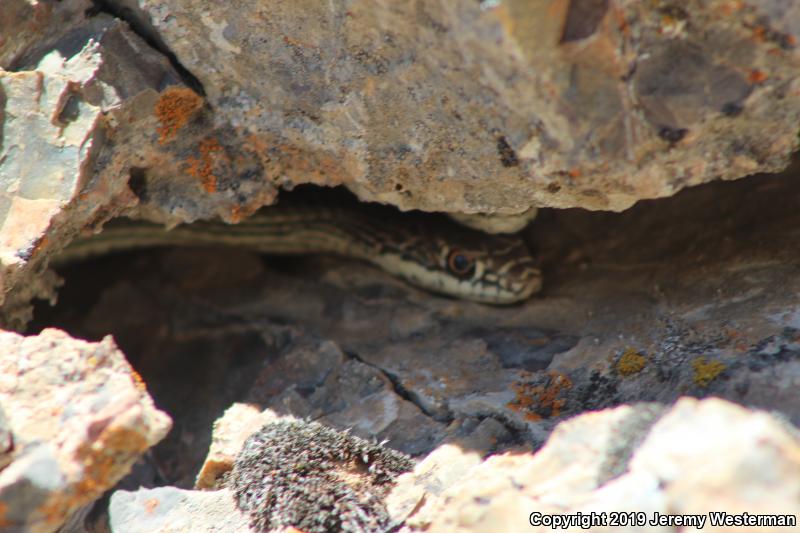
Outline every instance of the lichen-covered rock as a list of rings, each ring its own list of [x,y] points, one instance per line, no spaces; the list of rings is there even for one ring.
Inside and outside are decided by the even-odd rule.
[[[670,533],[683,530],[678,525],[652,525],[650,521],[658,516],[695,515],[705,519],[703,531],[733,531],[730,526],[713,525],[710,520],[710,512],[734,515],[778,515],[796,529],[800,504],[800,440],[796,431],[769,414],[749,410],[722,400],[683,399],[667,412],[649,405],[629,406],[579,416],[558,426],[543,449],[533,455],[503,455],[491,457],[462,476],[439,495],[429,493],[427,505],[407,522],[408,530],[476,532],[489,531],[552,531],[552,526],[527,521],[548,515],[605,514],[605,521],[591,523],[591,531],[642,532],[640,524],[624,524],[611,528],[611,512],[630,512],[637,520],[646,519],[647,531]],[[763,525],[747,531],[775,531]]]
[[[32,297],[51,298],[56,281],[41,275],[43,261],[51,254],[61,249],[77,232],[135,204],[136,198],[127,187],[127,173],[121,174],[109,166],[107,149],[115,144],[114,123],[121,118],[107,113],[135,94],[153,92],[152,84],[168,84],[179,79],[166,59],[154,53],[120,21],[107,16],[86,18],[76,14],[80,2],[57,3],[55,10],[69,20],[70,32],[55,31],[41,42],[31,43],[28,49],[15,51],[0,47],[1,67],[19,69],[14,72],[0,69],[0,301],[14,285],[19,285],[2,308],[5,324],[18,327],[30,318],[27,304]],[[9,0],[0,21],[0,32],[6,39],[0,45],[16,41],[31,25],[22,19],[27,12],[26,0]],[[42,15],[38,29],[43,33],[60,20],[40,3],[33,10]],[[96,165],[109,170],[109,174],[98,174]],[[157,122],[148,109],[149,121]],[[129,147],[127,159],[135,148]]]
[[[798,89],[797,37],[800,30],[800,8],[782,0],[689,2],[559,2],[547,8],[538,3],[509,1],[408,4],[369,0],[312,4],[289,1],[237,3],[235,7],[210,9],[201,1],[141,0],[128,2],[139,20],[147,21],[204,88],[218,119],[232,125],[243,142],[259,145],[266,177],[280,183],[344,184],[361,197],[429,211],[518,213],[534,205],[622,210],[639,199],[670,195],[686,186],[720,178],[729,179],[780,167],[797,144]]]
[[[315,422],[283,420],[269,423],[248,438],[241,450],[228,479],[228,484],[235,494],[238,507],[249,515],[251,526],[258,531],[268,531],[283,527],[294,527],[309,533],[325,533],[331,531],[374,532],[387,530],[391,524],[383,499],[398,475],[411,469],[413,463],[408,456],[343,432],[338,432]]]
[[[0,444],[3,462],[9,463],[0,473],[0,530],[36,532],[54,532],[72,512],[96,499],[127,473],[132,465],[145,451],[164,437],[170,427],[170,420],[163,412],[156,410],[142,383],[110,339],[94,344],[73,339],[59,330],[46,330],[37,337],[24,337],[10,332],[0,332],[0,408],[5,413],[4,436]]]
[[[669,407],[681,396],[721,397],[755,408],[778,412],[796,425],[800,420],[800,249],[799,181],[795,172],[694,188],[672,198],[647,202],[621,214],[578,210],[546,211],[528,236],[540,245],[547,282],[542,296],[512,308],[496,308],[434,296],[415,289],[376,269],[337,258],[310,257],[287,260],[264,258],[243,251],[163,250],[107,257],[61,271],[67,282],[58,309],[40,308],[39,324],[60,324],[82,337],[97,338],[110,332],[143,375],[154,398],[174,416],[176,428],[149,456],[170,484],[191,486],[209,446],[212,423],[234,402],[251,402],[280,414],[323,421],[328,424],[422,457],[446,441],[459,449],[438,456],[453,467],[414,481],[399,503],[390,500],[390,509],[414,523],[444,489],[435,485],[453,483],[486,453],[538,449],[563,418],[623,404],[649,403],[650,408],[618,409],[599,422],[590,413],[573,448],[563,445],[562,461],[548,461],[557,482],[547,493],[568,499],[557,487],[609,486],[613,478],[631,464],[627,454],[651,433],[659,404]],[[720,438],[736,442],[742,427],[718,413]],[[651,476],[640,486],[631,481],[629,490],[650,490]],[[523,521],[531,509],[519,509]]]

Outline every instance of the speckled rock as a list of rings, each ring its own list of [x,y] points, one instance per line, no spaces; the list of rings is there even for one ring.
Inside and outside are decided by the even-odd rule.
[[[113,125],[118,120],[129,123],[124,117],[106,114],[132,95],[154,91],[149,83],[167,83],[178,78],[165,58],[153,52],[121,22],[108,16],[98,16],[87,20],[83,15],[88,6],[81,2],[30,5],[26,0],[9,0],[0,19],[0,34],[7,36],[0,45],[0,213],[0,299],[8,298],[2,309],[6,324],[18,327],[30,318],[27,303],[33,297],[52,298],[55,279],[42,274],[43,262],[49,254],[61,249],[79,230],[98,222],[135,203],[136,199],[127,186],[127,174],[96,174],[95,165],[109,158],[103,150],[114,144]],[[45,36],[38,42],[25,37],[33,28]],[[31,25],[25,17],[34,14],[37,22]],[[17,45],[28,41],[28,48],[18,49]]]
[[[98,497],[127,473],[135,461],[150,447],[162,439],[170,428],[170,420],[163,412],[156,410],[142,383],[110,339],[94,344],[76,340],[57,330],[47,330],[34,338],[0,331],[0,408],[6,414],[0,452],[8,464],[0,473],[0,524],[4,531],[54,532],[70,514]]]
[[[552,531],[553,527],[528,522],[534,513],[562,515],[606,515],[606,523],[596,522],[590,525],[592,531],[641,531],[671,533],[686,530],[678,525],[651,525],[649,521],[658,515],[695,515],[706,518],[704,531],[733,531],[733,526],[716,526],[710,523],[709,512],[758,515],[782,515],[796,529],[800,504],[800,439],[796,430],[766,413],[751,411],[722,400],[681,399],[669,412],[646,405],[624,407],[583,415],[559,425],[546,444],[536,455],[502,455],[492,457],[469,471],[444,491],[409,521],[405,531],[421,529],[432,532],[445,531]],[[634,520],[646,519],[646,527],[630,524],[610,528],[610,512],[640,513]],[[747,531],[776,531],[775,527],[750,527]]]

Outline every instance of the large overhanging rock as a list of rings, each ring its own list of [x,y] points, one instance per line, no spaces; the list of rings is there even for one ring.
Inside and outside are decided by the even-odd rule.
[[[643,198],[668,196],[685,186],[779,168],[797,143],[799,69],[795,44],[800,7],[781,0],[685,2],[670,5],[623,1],[476,1],[403,3],[366,0],[347,2],[246,1],[210,9],[202,1],[182,0],[128,0],[139,20],[151,25],[186,68],[200,80],[219,123],[231,124],[238,138],[261,148],[266,178],[281,183],[344,184],[365,199],[390,202],[405,208],[471,213],[480,212],[518,213],[534,206],[620,210]]]

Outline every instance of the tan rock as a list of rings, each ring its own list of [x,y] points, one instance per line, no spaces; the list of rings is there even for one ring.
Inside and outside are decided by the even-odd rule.
[[[179,489],[172,487],[161,487],[152,489],[141,489],[137,491],[117,491],[112,495],[109,512],[111,529],[116,533],[212,533],[218,532],[233,533],[250,533],[249,517],[237,509],[233,495],[230,490],[202,491],[192,491]]]
[[[59,330],[49,329],[34,337],[24,337],[10,332],[0,332],[0,407],[5,413],[14,447],[12,462],[0,474],[0,520],[5,527],[33,532],[53,532],[72,512],[95,499],[119,480],[142,454],[165,436],[171,425],[169,417],[155,408],[142,383],[109,338],[97,344],[73,339]]]
[[[796,131],[800,109],[791,95],[798,87],[797,32],[800,9],[781,0],[754,2],[686,2],[671,10],[658,3],[556,2],[546,10],[542,4],[516,1],[422,4],[366,0],[342,3],[240,1],[234,8],[209,10],[201,1],[143,0],[137,3],[139,17],[149,21],[182,63],[200,80],[219,118],[237,127],[248,141],[262,147],[265,175],[284,183],[344,184],[364,199],[393,203],[407,209],[514,214],[536,206],[623,210],[639,199],[672,195],[683,187],[716,179],[729,179],[780,167],[797,144]]]
[[[784,517],[777,520],[797,521],[800,508],[800,439],[791,427],[767,413],[752,411],[723,400],[684,398],[659,418],[659,409],[648,405],[628,406],[582,415],[559,425],[545,446],[536,454],[494,456],[468,471],[407,522],[412,527],[432,531],[552,531],[548,524],[527,524],[530,513],[588,520],[594,512],[597,522],[591,525],[591,531],[657,531],[674,533],[683,530],[680,525],[650,521],[679,515],[704,519],[702,531],[735,531],[735,526],[713,525],[711,513],[728,513],[731,517],[748,515]],[[611,527],[611,512],[633,513],[633,520],[643,520],[647,523]],[[750,526],[749,531],[772,531],[768,526]]]
[[[197,477],[195,488],[200,489],[216,489],[221,488],[219,482],[222,476],[232,468],[234,462],[246,439],[265,424],[282,418],[269,408],[261,412],[255,405],[236,403],[227,409],[221,418],[215,421],[209,452]]]

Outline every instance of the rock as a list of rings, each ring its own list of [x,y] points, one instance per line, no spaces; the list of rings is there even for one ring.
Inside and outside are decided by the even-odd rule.
[[[800,419],[797,377],[800,370],[798,259],[792,250],[800,222],[794,202],[799,183],[791,173],[699,188],[672,199],[639,206],[621,215],[568,211],[547,213],[528,236],[540,245],[547,282],[543,295],[513,308],[502,309],[431,296],[369,267],[335,258],[265,259],[241,251],[177,250],[111,257],[62,272],[69,281],[61,299],[71,313],[49,321],[91,339],[111,332],[141,372],[161,405],[176,417],[176,430],[155,453],[179,486],[191,487],[208,450],[211,424],[234,402],[248,402],[281,415],[311,418],[369,439],[388,440],[390,447],[421,457],[441,444],[477,431],[476,422],[496,423],[504,428],[493,446],[464,444],[465,448],[485,453],[522,445],[538,448],[561,419],[591,410],[644,401],[670,404],[682,396],[718,396],[759,408],[779,411],[796,424]]]
[[[75,234],[88,226],[92,226],[135,204],[136,200],[116,167],[108,176],[95,174],[99,167],[111,165],[109,150],[115,121],[130,122],[131,116],[109,115],[108,110],[120,108],[121,103],[134,94],[153,94],[150,82],[167,83],[178,78],[165,58],[152,52],[118,20],[104,15],[83,20],[86,2],[73,1],[61,3],[55,8],[32,6],[25,0],[9,0],[0,23],[0,32],[8,37],[7,42],[17,43],[33,28],[23,20],[31,9],[41,17],[40,32],[63,22],[68,24],[23,50],[0,48],[4,68],[19,68],[18,72],[0,71],[0,122],[2,143],[0,158],[0,295],[17,286],[2,309],[8,326],[19,327],[30,319],[29,300],[34,297],[51,299],[56,281],[40,275],[47,257],[64,247]],[[117,131],[117,142],[125,135],[124,131]]]
[[[57,330],[45,330],[37,337],[24,337],[10,332],[0,332],[0,407],[7,417],[3,445],[4,462],[9,462],[9,441],[14,442],[9,464],[0,473],[0,519],[5,527],[33,532],[55,531],[70,514],[101,495],[127,473],[135,461],[150,447],[162,439],[170,428],[170,420],[163,412],[156,410],[141,381],[109,338],[97,344],[72,339],[66,334]]]
[[[521,213],[512,215],[492,214],[476,214],[450,213],[451,218],[464,225],[492,234],[515,233],[522,231],[536,216],[539,211],[535,208],[531,208]]]
[[[246,404],[236,403],[227,409],[222,417],[214,422],[212,439],[208,454],[201,468],[195,483],[195,488],[204,490],[221,488],[223,475],[230,471],[238,454],[247,438],[266,424],[281,419],[278,415],[271,410],[259,411],[255,406]]]
[[[115,491],[111,498],[110,507],[110,528],[115,533],[151,533],[156,531],[164,533],[198,533],[211,532],[249,533],[248,517],[237,509],[231,491],[224,489],[213,491],[195,491],[183,490],[172,487],[161,487],[152,489],[141,489],[137,491]]]
[[[475,452],[463,450],[458,445],[446,444],[435,449],[416,465],[413,472],[405,473],[398,477],[396,485],[387,496],[387,510],[390,516],[398,522],[406,522],[412,513],[421,514],[419,510],[422,506],[434,501],[447,488],[456,484],[474,467],[481,463],[481,455]]]
[[[445,531],[552,531],[550,526],[529,524],[523,519],[532,513],[568,515],[621,512],[642,513],[635,518],[649,521],[658,515],[695,515],[707,518],[703,531],[734,531],[729,527],[711,525],[710,512],[734,515],[781,515],[796,522],[800,501],[800,442],[797,432],[769,414],[748,410],[720,399],[698,400],[686,398],[667,411],[647,405],[628,406],[582,415],[559,425],[543,448],[534,455],[501,455],[491,457],[456,479],[441,495],[427,494],[431,499],[411,521],[412,527],[406,530]],[[594,523],[591,531],[643,531],[637,526],[618,527]],[[646,531],[678,532],[680,527],[658,525]],[[751,527],[747,531],[775,531],[767,527]]]
[[[413,463],[408,456],[377,444],[370,443],[348,433],[335,431],[316,422],[282,420],[268,423],[248,438],[238,456],[226,483],[235,493],[238,508],[250,515],[251,525],[257,531],[271,531],[277,528],[294,527],[309,533],[323,533],[340,530],[361,532],[384,531],[392,525],[383,500],[398,475],[411,469]]]
[[[788,97],[797,85],[796,47],[800,10],[780,0],[731,4],[692,2],[673,9],[659,4],[619,5],[606,2],[563,2],[546,11],[536,4],[489,2],[439,6],[363,1],[310,7],[286,1],[264,6],[254,0],[211,14],[199,2],[144,0],[137,3],[136,18],[148,21],[183,65],[199,79],[219,119],[235,126],[244,138],[263,147],[265,174],[291,183],[344,184],[363,199],[390,202],[403,208],[471,213],[481,212],[518,213],[535,206],[623,210],[639,199],[670,195],[687,185],[781,168],[795,145],[799,107]]]

